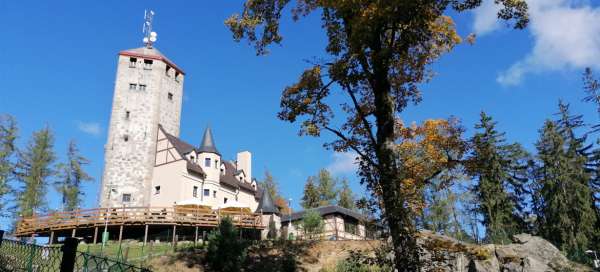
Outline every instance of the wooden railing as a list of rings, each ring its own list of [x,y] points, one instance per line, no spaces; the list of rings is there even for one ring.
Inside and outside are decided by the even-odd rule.
[[[15,235],[21,236],[50,231],[101,226],[128,225],[172,225],[195,226],[203,226],[208,227],[217,226],[221,218],[230,217],[236,226],[246,228],[263,228],[261,214],[241,211],[209,210],[203,209],[172,207],[114,207],[110,208],[100,208],[80,210],[68,212],[57,212],[52,214],[41,216],[36,216],[21,218],[17,224]]]

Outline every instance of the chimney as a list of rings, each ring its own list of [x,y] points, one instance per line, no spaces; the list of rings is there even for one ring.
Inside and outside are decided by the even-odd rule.
[[[237,170],[243,170],[246,176],[246,180],[251,183],[252,177],[252,172],[251,174],[252,168],[252,156],[250,152],[248,151],[245,151],[237,153]]]

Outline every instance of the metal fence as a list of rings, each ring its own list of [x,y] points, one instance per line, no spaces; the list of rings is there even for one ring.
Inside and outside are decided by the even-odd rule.
[[[107,272],[150,272],[150,270],[148,269],[136,266],[115,260],[90,254],[85,252],[77,252],[75,264],[75,271],[88,272],[94,272],[98,271]]]
[[[41,246],[12,240],[2,240],[0,243],[0,271],[30,271],[49,272],[60,271],[60,267],[63,253],[60,247]]]
[[[7,239],[3,239],[3,231],[0,230],[0,272],[16,271],[39,272],[145,272],[151,272],[148,269],[129,264],[121,261],[95,255],[85,252],[78,252],[77,248],[79,240],[72,238],[67,238],[62,246],[43,246],[25,242]]]

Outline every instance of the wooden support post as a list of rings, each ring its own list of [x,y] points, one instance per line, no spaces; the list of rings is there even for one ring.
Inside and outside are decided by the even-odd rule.
[[[97,242],[98,231],[98,227],[95,227],[94,229],[93,244],[96,244]]]
[[[71,237],[74,238],[75,238],[76,234],[76,227],[74,227],[72,231],[72,233]]]
[[[123,225],[120,225],[119,238],[119,244],[121,243],[122,239],[123,229]]]
[[[51,245],[53,244],[54,238],[54,231],[51,231],[50,234],[48,244]]]
[[[147,242],[147,240],[149,227],[146,223],[145,228],[144,240],[143,245],[146,246]]]
[[[195,247],[198,239],[198,230],[199,232],[198,227],[197,225],[195,228],[195,236],[194,245]]]
[[[173,225],[172,241],[172,246],[175,247],[176,243],[175,245],[176,241],[176,224]]]

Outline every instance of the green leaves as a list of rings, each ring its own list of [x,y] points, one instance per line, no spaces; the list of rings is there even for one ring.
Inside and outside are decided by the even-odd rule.
[[[63,209],[66,211],[72,211],[79,208],[83,194],[81,191],[81,183],[87,181],[93,181],[93,178],[87,174],[83,168],[85,165],[89,164],[89,160],[79,154],[79,150],[74,140],[71,140],[69,144],[67,155],[67,163],[61,163],[57,166],[58,172],[58,179],[55,185],[58,191],[62,196]]]
[[[537,224],[540,234],[566,253],[571,258],[582,261],[584,257],[583,251],[588,247],[595,234],[595,229],[596,218],[592,204],[593,202],[589,184],[591,178],[590,173],[585,169],[590,159],[582,152],[584,137],[576,137],[575,130],[582,125],[581,116],[571,116],[568,105],[561,102],[559,106],[559,119],[555,121],[547,120],[540,132],[540,138],[536,145],[538,152],[537,164],[534,169],[535,178],[533,183],[535,212],[538,219]]]
[[[0,212],[2,212],[6,205],[4,197],[11,191],[11,189],[8,183],[9,179],[13,176],[14,168],[14,164],[12,160],[16,150],[15,142],[18,130],[15,119],[9,115],[0,115]]]
[[[492,243],[510,243],[512,235],[522,232],[523,219],[520,206],[523,201],[525,184],[517,176],[527,174],[518,172],[525,168],[524,162],[528,155],[519,144],[505,144],[504,134],[496,130],[496,124],[491,117],[482,112],[480,122],[474,127],[479,130],[471,140],[473,147],[471,154],[467,160],[467,172],[476,179],[477,183],[472,190],[477,199],[477,211],[483,215],[483,224],[486,228],[486,239]]]
[[[48,183],[55,172],[52,166],[56,158],[53,150],[54,142],[54,136],[49,127],[47,127],[34,133],[32,138],[23,151],[19,153],[16,170],[18,183],[22,186],[18,189],[17,199],[19,210],[19,215],[24,216],[30,216],[38,212],[43,212],[47,205],[45,199]]]

